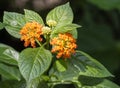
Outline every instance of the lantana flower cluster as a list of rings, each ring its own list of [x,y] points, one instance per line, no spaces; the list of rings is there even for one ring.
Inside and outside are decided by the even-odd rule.
[[[75,49],[77,48],[76,41],[70,33],[65,33],[63,34],[61,33],[57,36],[59,37],[55,37],[51,40],[50,44],[54,46],[53,47],[51,51],[51,52],[56,53],[57,53],[57,56],[55,57],[60,58],[61,57],[66,58],[70,58],[71,54],[75,53]]]
[[[43,40],[42,36],[43,37],[46,34],[50,34],[52,32],[52,28],[56,26],[57,24],[57,22],[53,20],[48,20],[47,23],[48,26],[42,26],[44,25],[37,23],[39,22],[34,22],[36,21],[26,23],[22,29],[20,31],[21,37],[21,41],[24,41],[24,46],[26,47],[30,45],[34,48],[36,47],[36,41],[41,43]],[[58,36],[57,36],[53,38],[52,37],[50,41],[49,42],[51,46],[52,44],[52,48],[51,52],[54,53],[58,54],[55,56],[58,58],[70,58],[72,54],[76,53],[75,52],[76,47],[77,48],[76,40],[73,38],[72,34],[68,33],[59,33]]]
[[[35,40],[37,40],[41,42],[42,40],[41,35],[43,34],[42,31],[43,26],[40,24],[36,22],[29,22],[24,25],[24,26],[20,31],[21,37],[21,41],[24,41],[24,46],[26,47],[30,45],[33,47],[36,47]]]

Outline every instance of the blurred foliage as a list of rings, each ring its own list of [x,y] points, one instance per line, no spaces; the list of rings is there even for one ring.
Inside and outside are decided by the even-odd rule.
[[[78,42],[79,47],[78,48],[90,54],[106,66],[112,73],[116,75],[117,80],[115,80],[119,85],[120,81],[120,76],[119,78],[120,70],[119,72],[120,66],[120,24],[120,1],[118,0],[90,0],[84,1],[82,0],[77,2],[77,1],[73,3],[72,0],[71,3],[73,4],[74,12],[76,12],[75,16],[75,20],[74,21],[79,23],[79,24],[83,26],[82,28],[78,30],[79,35]]]
[[[79,24],[82,25],[82,29],[81,27],[78,31],[79,38],[78,36],[78,49],[81,50],[82,50],[88,53],[92,56],[94,57],[107,67],[115,76],[115,80],[114,78],[113,80],[120,85],[120,0],[74,0],[76,1],[70,0],[71,5],[74,12],[75,16],[74,22]],[[1,7],[1,11],[6,10],[10,11],[14,10],[15,11],[24,11],[21,9],[16,8],[18,9],[13,8],[13,6],[10,8],[8,8],[13,0],[11,1],[7,0],[7,2],[2,0],[0,2]],[[8,40],[12,38],[8,38],[10,36],[8,36],[3,35],[3,31],[1,29],[0,34],[0,42],[4,42],[5,36]],[[40,10],[40,14],[44,16],[48,11],[49,9],[41,11]],[[32,6],[28,9],[34,9]],[[0,15],[1,17],[3,13],[3,12],[1,12]],[[0,24],[0,28],[2,28],[1,23]],[[13,43],[15,41],[12,41],[12,45]],[[4,38],[2,37],[4,36]],[[10,44],[9,42],[8,44]],[[20,50],[19,48],[18,50]]]
[[[120,0],[89,0],[87,1],[95,5],[96,5],[100,8],[104,10],[118,9],[120,9]]]

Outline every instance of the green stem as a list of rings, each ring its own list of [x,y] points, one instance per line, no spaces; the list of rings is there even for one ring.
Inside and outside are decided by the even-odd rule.
[[[46,42],[44,43],[44,47],[46,44],[46,49],[49,49],[49,45],[50,35],[48,33],[46,36]]]
[[[42,46],[40,42],[36,39],[35,40],[39,46]]]

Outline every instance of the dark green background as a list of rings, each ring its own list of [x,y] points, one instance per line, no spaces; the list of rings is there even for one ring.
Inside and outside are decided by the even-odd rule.
[[[69,1],[74,14],[74,23],[76,23],[83,26],[81,27],[83,28],[78,29],[78,38],[77,42],[78,46],[78,49],[86,52],[99,61],[116,77],[112,78],[109,78],[113,81],[119,85],[120,85],[120,0],[71,0]],[[15,0],[0,0],[0,20],[2,23],[3,16],[3,12],[5,11],[18,12],[23,13],[23,10],[24,8],[34,10],[39,13],[42,17],[46,17],[47,14],[50,10],[51,9],[60,4],[67,2],[67,0],[60,0],[61,2],[57,4],[52,4],[49,6],[48,7],[49,3],[44,4],[41,10],[40,7],[36,7],[33,5],[33,1],[29,0],[24,4],[23,2],[18,2],[21,3],[21,6],[16,3],[15,4]],[[0,43],[4,43],[9,45],[13,47],[17,50],[20,51],[23,49],[24,49],[23,44],[20,40],[13,37],[9,35],[6,31],[7,30],[0,30]],[[48,1],[50,0],[46,0],[44,1]],[[17,0],[19,1],[21,0]],[[40,1],[42,0],[38,0]]]

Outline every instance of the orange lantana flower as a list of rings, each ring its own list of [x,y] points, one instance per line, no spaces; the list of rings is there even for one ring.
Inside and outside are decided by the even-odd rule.
[[[26,47],[30,45],[33,47],[36,47],[35,40],[42,41],[41,34],[42,36],[42,27],[44,27],[40,24],[34,21],[35,22],[30,22],[26,23],[22,29],[20,31],[21,37],[21,41],[24,41],[24,46]]]
[[[77,48],[76,41],[70,33],[68,33],[62,34],[62,33],[57,36],[59,37],[55,37],[51,40],[50,44],[53,46],[51,52],[56,53],[57,53],[57,56],[55,57],[60,58],[61,57],[66,58],[70,58],[71,54],[75,53],[75,49]]]

